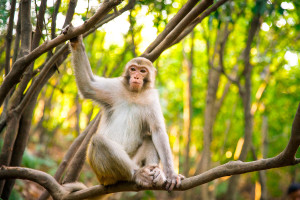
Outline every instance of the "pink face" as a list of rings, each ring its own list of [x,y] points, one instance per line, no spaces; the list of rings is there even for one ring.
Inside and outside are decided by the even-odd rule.
[[[130,80],[129,79],[130,89],[133,91],[137,92],[141,90],[143,86],[144,82],[144,79],[147,77],[148,73],[149,73],[147,68],[142,66],[131,65],[128,69],[129,70]]]

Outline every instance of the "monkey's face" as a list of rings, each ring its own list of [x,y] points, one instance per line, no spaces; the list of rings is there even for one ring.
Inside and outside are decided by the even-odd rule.
[[[130,77],[129,82],[129,86],[131,91],[135,92],[139,92],[143,87],[144,86],[144,82],[148,76],[149,72],[147,68],[143,66],[132,65],[128,67],[128,73]]]
[[[145,58],[139,57],[135,58],[134,58],[126,64],[123,75],[124,79],[123,83],[128,90],[132,92],[141,92],[154,87],[155,78],[156,70],[153,66],[151,61]]]

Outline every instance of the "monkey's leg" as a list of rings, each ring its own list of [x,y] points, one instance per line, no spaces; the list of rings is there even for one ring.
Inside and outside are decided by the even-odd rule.
[[[106,185],[114,184],[118,181],[135,181],[139,184],[147,187],[152,185],[154,172],[147,168],[140,168],[131,160],[129,156],[124,150],[121,145],[111,140],[100,134],[95,134],[91,140],[88,150],[88,160],[91,166],[96,174],[98,179],[101,184]]]
[[[139,148],[135,155],[133,156],[133,160],[137,165],[141,167],[145,166],[154,165],[158,165],[159,163],[159,157],[154,145],[152,141],[150,136],[146,136],[148,137],[145,137],[142,144]]]
[[[154,145],[152,140],[150,136],[144,139],[143,143],[139,149],[138,150],[136,154],[133,158],[133,160],[136,164],[140,166],[144,166],[150,168],[153,173],[154,171],[153,180],[154,185],[160,186],[164,184],[166,181],[166,177],[163,171],[158,167],[159,161],[159,156]]]
[[[101,184],[106,185],[113,184],[121,180],[131,180],[134,174],[134,170],[139,168],[131,160],[128,155],[121,146],[117,143],[99,134],[95,134],[92,138],[88,148],[88,152],[87,154],[89,163],[92,168],[96,174],[98,179]]]

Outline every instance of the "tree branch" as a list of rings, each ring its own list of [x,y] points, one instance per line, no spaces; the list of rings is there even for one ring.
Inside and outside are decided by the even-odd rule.
[[[150,53],[143,53],[142,56],[147,58],[152,61],[152,62],[156,60],[163,51],[169,47],[169,45],[173,43],[173,42],[188,25],[200,14],[206,10],[213,2],[212,0],[203,0],[190,11],[187,15],[182,18],[178,24],[176,24],[175,28],[172,30],[170,32]]]
[[[67,190],[66,192],[61,185],[50,175],[44,172],[37,170],[27,168],[17,167],[11,167],[1,166],[0,171],[0,178],[3,179],[8,179],[12,178],[25,179],[33,181],[39,184],[49,191],[55,200],[56,199],[62,199],[63,196],[67,194]]]
[[[151,52],[155,47],[161,43],[164,39],[177,25],[192,9],[198,2],[197,0],[189,0],[178,12],[168,23],[165,28],[157,37],[149,46],[145,51],[143,54],[147,54]]]
[[[201,23],[204,18],[208,16],[213,12],[217,10],[220,6],[227,2],[229,0],[220,0],[214,4],[206,10],[198,17],[192,21],[188,27],[176,38],[169,47],[170,47],[176,44],[182,40],[187,35],[200,23]]]

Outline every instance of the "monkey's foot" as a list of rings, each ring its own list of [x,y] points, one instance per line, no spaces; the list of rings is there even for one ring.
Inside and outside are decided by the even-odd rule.
[[[139,185],[145,187],[151,187],[155,185],[154,180],[156,178],[158,178],[160,173],[156,170],[154,169],[158,167],[156,166],[152,166],[146,166],[141,168],[136,171],[133,177],[133,180]]]
[[[167,180],[165,175],[163,171],[157,166],[152,170],[155,172],[153,178],[153,182],[155,186],[163,186],[165,184],[166,180]]]
[[[151,166],[146,166],[137,170],[134,176],[134,181],[139,185],[144,186],[142,187],[160,186],[164,185],[167,179],[164,173],[158,166],[154,165],[149,165]]]

